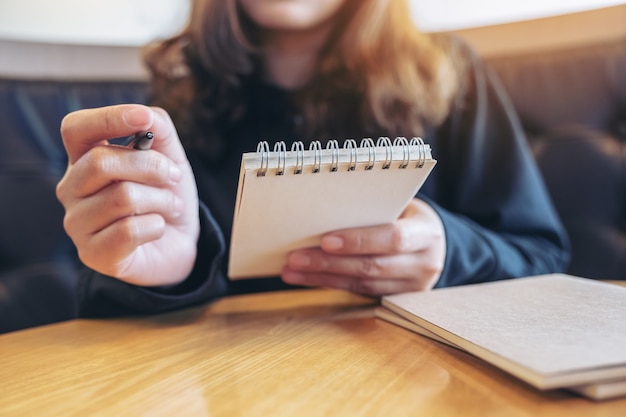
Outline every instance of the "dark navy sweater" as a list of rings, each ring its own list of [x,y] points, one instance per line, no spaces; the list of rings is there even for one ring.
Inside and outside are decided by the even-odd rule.
[[[469,82],[464,87],[443,124],[427,131],[423,138],[431,147],[437,165],[417,196],[431,204],[441,217],[445,230],[447,246],[445,267],[436,287],[451,286],[563,271],[569,259],[568,239],[550,200],[514,110],[498,81],[474,55],[470,54]],[[231,281],[225,275],[229,240],[242,152],[254,151],[259,140],[302,140],[294,135],[294,124],[298,121],[297,111],[289,105],[289,92],[260,84],[248,90],[249,110],[245,119],[228,132],[228,145],[219,161],[210,161],[189,151],[189,158],[195,173],[201,204],[201,236],[198,243],[198,258],[194,271],[182,284],[167,288],[144,288],[133,286],[86,269],[81,274],[78,312],[79,316],[110,316],[140,313],[155,313],[198,304],[229,294],[290,288],[278,278],[271,278]]]

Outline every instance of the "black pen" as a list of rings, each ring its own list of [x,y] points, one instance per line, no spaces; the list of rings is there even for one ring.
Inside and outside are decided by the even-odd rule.
[[[149,150],[151,147],[153,142],[154,136],[153,132],[149,131],[141,131],[143,132],[138,132],[131,136],[127,146],[134,149],[143,150]]]

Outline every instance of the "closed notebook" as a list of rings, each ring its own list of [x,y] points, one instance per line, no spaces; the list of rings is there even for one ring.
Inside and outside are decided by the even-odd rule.
[[[271,151],[267,142],[260,142],[256,152],[243,153],[232,231],[228,274],[231,279],[263,277],[279,275],[289,252],[295,249],[318,246],[322,235],[327,232],[349,228],[393,223],[418,191],[437,162],[432,158],[430,147],[417,137],[411,140],[381,138],[376,141],[365,139],[358,144],[353,140],[347,140],[341,145],[336,141],[330,141],[324,149],[319,142],[315,142],[306,150],[301,142],[295,142],[288,151],[284,142],[278,142]]]
[[[626,288],[607,283],[561,274],[551,274],[540,276],[438,289],[427,292],[416,292],[384,296],[381,305],[400,317],[396,319],[384,310],[377,312],[378,316],[409,329],[452,345],[468,352],[492,364],[540,389],[569,388],[595,399],[626,394],[623,390],[626,377]],[[403,319],[413,324],[403,326]]]
[[[594,382],[581,385],[562,387],[578,393],[595,400],[603,400],[616,398],[626,396],[626,375],[622,378],[613,380]],[[462,350],[464,349],[455,345],[449,341],[435,333],[430,331],[414,322],[403,317],[384,307],[377,307],[374,312],[377,317],[394,324],[457,349]]]

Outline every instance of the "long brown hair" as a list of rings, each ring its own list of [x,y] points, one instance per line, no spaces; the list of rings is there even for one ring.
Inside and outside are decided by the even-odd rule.
[[[425,128],[439,124],[448,113],[452,99],[459,86],[459,63],[452,52],[452,44],[417,30],[412,22],[406,0],[347,0],[336,19],[335,28],[319,58],[316,74],[306,87],[294,95],[304,118],[299,138],[318,139],[348,132],[351,128],[341,125],[345,120],[337,120],[337,106],[341,105],[343,97],[352,97],[359,107],[349,123],[372,135],[403,136],[424,134]],[[226,138],[222,138],[218,124],[236,123],[247,112],[243,92],[247,82],[259,73],[259,60],[254,41],[254,25],[240,11],[236,0],[194,0],[189,23],[180,35],[146,48],[145,60],[152,74],[153,103],[163,107],[170,113],[184,142],[189,146],[213,155],[219,154]]]

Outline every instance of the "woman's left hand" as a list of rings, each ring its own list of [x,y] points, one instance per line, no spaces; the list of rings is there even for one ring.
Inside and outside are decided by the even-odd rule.
[[[419,199],[413,199],[396,222],[389,225],[349,229],[332,232],[323,236],[320,247],[303,249],[290,253],[287,263],[282,272],[282,280],[289,284],[343,289],[364,295],[377,296],[402,292],[431,289],[437,282],[443,269],[446,255],[446,244],[444,228],[440,218],[431,206]]]

